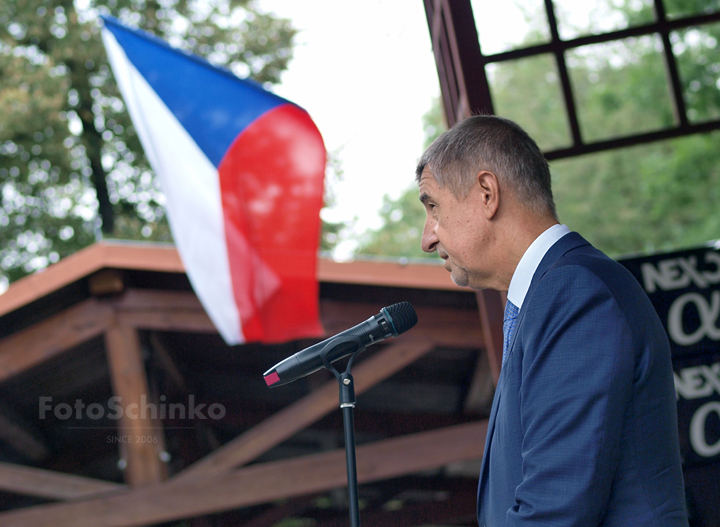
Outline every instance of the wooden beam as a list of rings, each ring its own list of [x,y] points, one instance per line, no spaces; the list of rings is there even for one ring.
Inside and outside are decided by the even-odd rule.
[[[177,367],[172,357],[170,352],[162,341],[160,336],[155,332],[150,333],[150,344],[152,348],[155,361],[165,373],[171,384],[177,390],[185,390],[185,381],[183,376]]]
[[[477,361],[475,369],[465,401],[464,406],[464,412],[472,414],[489,415],[492,404],[496,382],[491,371],[487,352],[484,350],[477,352]]]
[[[0,382],[68,350],[77,345],[103,333],[113,321],[114,311],[111,303],[91,298],[31,326],[0,340]]]
[[[49,451],[40,435],[32,423],[20,415],[7,405],[0,401],[0,439],[17,452],[25,456],[30,460],[37,461],[41,460],[48,456]]]
[[[407,335],[414,339],[431,341],[438,346],[481,348],[484,346],[484,334],[477,313],[474,309],[438,308],[423,306],[419,306],[415,308],[419,321],[415,327],[408,331]],[[331,335],[354,326],[357,322],[377,313],[384,306],[379,304],[348,302],[329,300],[321,300],[320,305],[323,325],[327,334]]]
[[[184,267],[174,246],[167,244],[155,244],[131,242],[113,242],[101,241],[64,258],[59,262],[48,267],[42,272],[31,274],[13,283],[0,299],[0,316],[32,302],[52,292],[81,279],[103,268],[133,269],[174,273],[184,273]]]
[[[179,310],[155,311],[146,310],[148,311],[118,312],[117,317],[118,322],[126,326],[141,329],[163,331],[205,333],[217,333],[217,330],[212,321],[204,311],[200,312],[195,312]]]
[[[195,294],[190,291],[174,291],[130,289],[116,300],[117,318],[120,324],[142,329],[169,331],[216,333],[217,331]]]
[[[121,293],[125,287],[122,271],[117,269],[102,269],[89,277],[88,282],[90,293],[94,296],[100,296],[115,295]]]
[[[115,303],[119,322],[136,328],[167,331],[190,331],[214,333],[216,329],[193,292],[164,291],[129,289]],[[419,322],[411,331],[415,338],[432,340],[439,345],[463,347],[482,347],[484,342],[482,327],[476,311],[467,309],[439,308],[421,306],[416,308]],[[328,300],[320,300],[320,306],[322,322],[327,335],[335,334],[378,312],[384,306],[379,304],[347,302]]]
[[[333,379],[317,390],[282,410],[194,464],[175,477],[176,480],[187,480],[223,472],[248,462],[299,432],[328,413],[339,405],[338,399],[339,393],[337,381]],[[434,346],[432,342],[421,342],[406,337],[397,341],[361,363],[354,369],[355,391],[356,395],[362,393],[432,350]]]
[[[7,527],[134,527],[208,514],[346,487],[347,481],[344,448],[334,451],[287,460],[249,466],[233,472],[182,482],[167,482],[109,496],[68,503],[39,506],[0,514],[0,524]],[[453,462],[479,458],[482,454],[488,421],[481,421],[363,445],[357,448],[357,470],[359,484],[367,483],[439,468]]]
[[[105,334],[106,350],[114,393],[119,399],[118,404],[124,410],[119,420],[118,437],[126,458],[125,478],[127,483],[133,486],[145,485],[162,481],[166,476],[165,466],[160,459],[160,454],[164,449],[164,442],[158,415],[152,416],[149,392],[144,364],[142,358],[139,336],[135,328],[114,324]]]
[[[83,498],[120,490],[127,488],[120,484],[73,475],[66,474],[35,468],[0,462],[0,487],[3,491],[55,500],[69,500]]]
[[[387,261],[358,260],[349,262],[336,262],[332,260],[320,258],[318,262],[318,279],[323,282],[357,284],[377,286],[404,287],[439,290],[470,291],[469,289],[458,286],[450,279],[450,275],[445,269],[439,259],[421,264],[411,264]]]
[[[59,262],[50,266],[41,273],[34,273],[14,282],[0,298],[0,317],[47,295],[52,292],[106,268],[161,272],[166,273],[185,273],[185,268],[174,245],[146,243],[101,241],[64,258]],[[405,264],[389,262],[337,262],[327,259],[318,259],[318,280],[322,282],[410,287],[423,289],[462,290],[450,280],[449,276],[438,260],[437,264]]]
[[[121,312],[126,311],[134,311],[143,310],[147,311],[158,310],[174,310],[205,311],[194,292],[190,291],[161,290],[129,288],[115,301],[116,308]]]
[[[477,292],[477,297],[480,313],[480,318],[483,330],[485,347],[492,375],[495,385],[497,385],[502,364],[503,336],[503,329],[502,331],[504,312],[504,307],[507,296],[505,292],[499,292],[495,290],[488,289]]]
[[[444,102],[446,117],[450,127],[475,113],[493,113],[493,109],[488,82],[483,69],[484,63],[475,26],[470,0],[424,0],[434,54],[439,77],[442,97]]]

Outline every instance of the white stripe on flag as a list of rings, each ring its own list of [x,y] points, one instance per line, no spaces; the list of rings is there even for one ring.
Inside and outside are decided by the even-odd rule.
[[[147,157],[161,183],[166,199],[166,208],[176,246],[184,263],[188,277],[199,299],[224,340],[230,345],[245,342],[233,294],[217,170],[172,113],[129,60],[111,32],[104,28],[102,36],[115,77]]]

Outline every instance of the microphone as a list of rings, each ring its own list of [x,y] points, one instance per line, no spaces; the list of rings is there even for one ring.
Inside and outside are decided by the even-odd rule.
[[[410,302],[401,302],[381,309],[378,314],[359,324],[336,335],[302,350],[280,362],[263,374],[268,387],[281,386],[316,372],[324,366],[347,356],[361,351],[373,344],[389,337],[395,337],[413,327],[417,322],[417,315]]]

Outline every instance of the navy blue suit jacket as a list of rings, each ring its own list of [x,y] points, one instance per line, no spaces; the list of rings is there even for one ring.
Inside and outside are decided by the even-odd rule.
[[[480,526],[563,526],[644,527],[687,526],[670,351],[666,334],[644,291],[629,272],[586,242],[578,233],[569,233],[552,246],[537,269],[522,306],[506,360],[502,368],[491,411],[478,492],[478,521]]]

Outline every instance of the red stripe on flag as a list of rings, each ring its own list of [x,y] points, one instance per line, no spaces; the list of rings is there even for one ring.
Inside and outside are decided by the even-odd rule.
[[[219,166],[220,187],[233,291],[240,315],[245,341],[279,342],[323,335],[318,312],[317,254],[320,232],[320,211],[323,199],[323,182],[326,158],[322,137],[307,113],[294,105],[284,104],[267,112],[249,126],[236,138]]]

